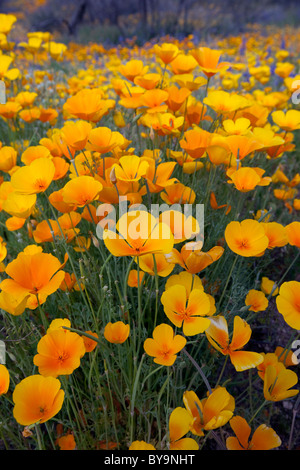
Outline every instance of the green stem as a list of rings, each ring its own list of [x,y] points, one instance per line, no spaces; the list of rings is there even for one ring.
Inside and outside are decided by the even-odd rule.
[[[268,402],[269,401],[265,400],[264,401],[258,408],[249,421],[249,425],[259,413],[262,409]]]
[[[195,367],[201,376],[210,394],[212,393],[212,390],[210,385],[206,377],[198,363],[195,361],[185,349],[181,350],[183,351]]]

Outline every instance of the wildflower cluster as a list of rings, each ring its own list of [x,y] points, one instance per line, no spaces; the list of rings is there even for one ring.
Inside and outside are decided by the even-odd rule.
[[[300,246],[298,146],[300,111],[291,101],[300,61],[290,39],[283,48],[279,37],[248,36],[246,43],[235,37],[205,45],[196,43],[191,36],[180,41],[168,38],[155,45],[107,48],[95,43],[87,45],[56,43],[50,33],[28,32],[27,42],[11,43],[8,37],[17,19],[12,15],[0,14],[0,78],[5,82],[7,99],[0,106],[0,276],[1,339],[5,345],[5,359],[0,366],[1,423],[0,436],[5,447],[52,449],[199,450],[208,448],[268,450],[281,447],[286,436],[277,422],[282,405],[298,394],[297,355],[293,349],[300,326],[300,284],[296,269]],[[292,415],[289,442],[283,445],[292,447]]]

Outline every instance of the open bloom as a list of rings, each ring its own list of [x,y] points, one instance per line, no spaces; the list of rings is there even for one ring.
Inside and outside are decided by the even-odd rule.
[[[300,128],[300,114],[299,110],[293,109],[289,109],[289,110],[285,112],[282,110],[277,110],[272,113],[272,118],[275,124],[276,124],[283,130],[288,131],[292,131],[296,130]]]
[[[178,54],[179,53],[179,49],[178,48],[175,44],[171,43],[164,43],[160,45],[156,44],[154,47],[154,51],[155,53],[163,62],[166,65],[173,61]]]
[[[170,450],[198,450],[199,446],[197,442],[193,439],[188,437],[184,437],[190,430],[191,417],[187,410],[181,407],[176,407],[172,412],[169,419],[169,428],[170,446]]]
[[[228,224],[225,230],[225,239],[230,249],[235,253],[241,256],[247,257],[258,256],[269,246],[269,240],[262,225],[258,221],[251,219],[246,219],[241,222],[233,221]]]
[[[168,253],[172,250],[174,241],[172,233],[168,225],[163,223],[159,223],[153,215],[145,211],[132,210],[122,215],[116,225],[117,233],[111,230],[105,230],[103,236],[104,242],[108,250],[115,256],[139,256],[151,253]]]
[[[116,179],[123,182],[132,183],[138,181],[145,176],[149,165],[146,161],[135,155],[127,155],[129,156],[124,156],[119,159],[119,163],[113,166],[114,171]]]
[[[126,62],[127,63],[119,65],[119,70],[120,74],[130,81],[134,81],[135,77],[139,76],[143,76],[147,71],[148,67],[144,65],[142,61],[137,59],[133,59]]]
[[[147,338],[144,343],[144,349],[146,353],[150,356],[154,357],[154,362],[162,365],[169,366],[173,365],[177,357],[178,352],[180,352],[184,347],[186,343],[186,339],[180,335],[175,335],[173,329],[170,325],[164,324],[160,324],[154,329],[153,334],[153,338]]]
[[[233,168],[228,169],[226,173],[229,178],[228,183],[233,183],[236,189],[242,192],[248,192],[256,188],[256,186],[268,186],[271,182],[271,177],[263,177],[264,170],[257,168],[246,167],[242,167],[237,170]]]
[[[261,222],[261,224],[265,231],[265,233],[269,240],[268,249],[272,249],[276,247],[280,247],[285,246],[288,242],[287,234],[286,231],[285,227],[277,222]]]
[[[200,68],[207,77],[209,78],[213,76],[217,73],[228,68],[231,64],[227,62],[219,62],[220,57],[222,53],[222,51],[217,50],[206,47],[200,47],[191,51],[192,56],[195,58],[198,63]]]
[[[296,395],[299,393],[299,390],[290,388],[298,383],[298,378],[297,374],[293,371],[285,368],[285,367],[278,371],[272,364],[266,367],[264,375],[264,396],[266,400],[275,402],[287,399]]]
[[[24,379],[19,383],[16,386],[13,393],[13,401],[15,405],[13,411],[13,416],[19,424],[26,426],[37,423],[44,423],[53,417],[61,410],[64,399],[64,391],[60,388],[61,386],[60,381],[53,377],[46,377],[39,375],[32,375]]]
[[[50,158],[46,158],[42,157],[34,160],[27,166],[20,167],[16,172],[14,172],[11,178],[11,183],[13,187],[18,193],[28,195],[36,194],[44,191],[48,188],[52,181],[55,173],[55,166]]]
[[[87,175],[83,175],[75,178],[66,183],[63,189],[62,196],[63,194],[63,202],[70,205],[75,205],[79,207],[82,207],[98,199],[100,193],[103,188],[103,185],[93,177]]]
[[[210,319],[204,317],[210,313],[210,301],[208,295],[202,290],[193,288],[188,296],[186,289],[183,285],[178,284],[170,287],[162,294],[161,301],[164,307],[164,312],[173,324],[178,327],[183,327],[183,333],[188,336],[190,336],[202,333],[210,326]]]
[[[34,357],[33,362],[38,367],[40,375],[56,377],[60,375],[70,375],[74,370],[80,366],[80,360],[86,352],[82,337],[76,333],[60,328],[55,328],[47,331],[47,334],[42,337],[37,346],[37,353]]]
[[[270,427],[265,424],[261,424],[253,433],[250,440],[251,428],[247,422],[244,417],[238,416],[234,416],[229,422],[230,425],[236,436],[231,436],[226,439],[226,446],[228,450],[270,450],[280,446],[281,444],[281,440],[275,431]]]
[[[300,248],[300,222],[298,221],[294,221],[286,226],[285,228],[288,242],[291,245]]]
[[[7,265],[6,272],[11,279],[5,279],[1,282],[0,287],[3,291],[22,301],[27,295],[37,297],[40,304],[44,303],[48,296],[57,290],[64,278],[64,271],[61,269],[62,265],[58,259],[49,253],[43,253],[35,248],[31,253],[29,250],[30,246],[17,256],[17,258]]]
[[[202,251],[203,242],[199,241],[192,241],[187,243],[181,248],[180,252],[174,248],[171,252],[166,255],[169,262],[173,263],[178,264],[184,269],[190,273],[194,274],[198,273],[203,270],[210,265],[220,259],[224,252],[224,248],[220,246],[216,246],[212,248],[206,252]]]
[[[223,316],[216,316],[210,318],[211,323],[205,332],[207,338],[215,349],[225,355],[229,355],[231,361],[237,372],[238,371],[243,371],[255,367],[263,361],[263,356],[257,352],[245,351],[241,349],[249,342],[252,331],[248,323],[240,317],[236,315],[234,318],[233,334],[230,342],[227,321]]]
[[[248,292],[248,293],[245,300],[245,305],[250,307],[249,310],[252,311],[258,312],[263,311],[265,311],[268,306],[268,300],[265,295],[264,292],[253,289]]]
[[[300,282],[296,281],[289,281],[282,284],[279,290],[279,294],[276,298],[276,304],[278,310],[282,315],[287,324],[293,328],[299,330],[300,328]]]
[[[194,391],[186,391],[183,395],[183,401],[185,406],[191,417],[190,430],[193,434],[200,436],[204,436],[204,430],[208,431],[214,429],[218,428],[224,425],[232,418],[235,407],[235,400],[228,392],[225,387],[216,387],[205,399],[200,400]]]
[[[115,100],[103,99],[103,95],[102,91],[98,88],[93,89],[85,88],[78,92],[74,95],[67,99],[63,107],[64,112],[68,114],[68,116],[74,117],[79,119],[93,122],[97,122],[101,119],[103,115],[107,114],[111,108],[115,107]]]

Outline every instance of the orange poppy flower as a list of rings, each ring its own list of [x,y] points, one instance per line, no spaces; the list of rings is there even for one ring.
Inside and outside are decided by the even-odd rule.
[[[293,328],[297,330],[300,329],[300,282],[296,281],[289,281],[285,282],[280,286],[279,293],[276,298],[276,302],[277,308],[279,312],[283,317],[286,323]]]
[[[34,356],[33,361],[38,368],[40,374],[46,377],[50,376],[55,377],[62,375],[70,375],[74,370],[80,366],[80,360],[84,355],[86,351],[82,337],[76,333],[60,328],[48,329],[47,334],[42,337],[37,346],[37,354]]]
[[[190,156],[195,159],[201,158],[204,154],[211,141],[211,134],[204,130],[195,128],[185,132],[183,138],[179,142],[182,149]]]
[[[170,446],[170,450],[174,451],[191,450],[199,450],[199,446],[195,439],[184,437],[190,430],[191,421],[192,421],[191,417],[187,410],[180,407],[176,407],[172,412],[169,419],[169,430]]]
[[[6,172],[10,172],[16,165],[17,161],[17,153],[15,149],[13,147],[9,146],[4,146],[0,148],[0,171]]]
[[[58,220],[45,220],[37,224],[32,234],[34,239],[36,243],[42,243],[52,241],[56,238],[60,238],[63,236],[66,241],[69,242],[78,234],[79,230],[74,227],[80,222],[81,218],[80,214],[75,212],[71,212],[58,218]]]
[[[166,65],[172,62],[178,54],[179,53],[179,49],[178,48],[175,44],[171,43],[164,43],[160,45],[156,44],[154,47],[154,51],[156,55],[160,58],[165,65]]]
[[[170,253],[166,255],[169,262],[181,265],[180,266],[184,269],[190,273],[194,274],[198,273],[203,270],[210,265],[218,260],[222,256],[224,252],[224,248],[220,246],[216,246],[212,248],[206,252],[202,251],[203,242],[197,241],[195,242],[188,242],[182,247],[180,252],[174,248]]]
[[[53,207],[55,207],[59,212],[66,213],[73,212],[71,211],[76,210],[77,206],[76,204],[68,204],[64,202],[63,197],[63,188],[61,188],[61,189],[57,191],[53,191],[49,196],[49,201]]]
[[[186,88],[182,87],[183,88],[179,88],[176,86],[172,86],[166,89],[168,93],[168,97],[166,102],[170,110],[174,112],[177,112],[181,107],[191,93],[191,91]]]
[[[242,160],[248,155],[257,150],[261,149],[264,145],[259,142],[252,137],[249,137],[245,135],[231,135],[226,138],[226,143],[233,155],[237,160]]]
[[[150,191],[155,193],[159,192],[168,186],[172,185],[179,180],[175,178],[171,178],[171,175],[176,165],[176,162],[165,162],[156,164],[155,160],[146,157],[148,162],[149,166],[147,170],[145,178],[147,182]]]
[[[129,324],[125,324],[121,321],[119,321],[114,323],[110,322],[105,326],[104,331],[104,336],[107,341],[111,343],[117,344],[121,344],[125,342],[129,336],[130,331],[130,327]]]
[[[47,297],[58,289],[64,277],[64,273],[60,261],[50,253],[45,253],[38,251],[34,244],[31,254],[29,245],[24,251],[18,254],[17,258],[8,264],[6,268],[6,272],[11,279],[5,279],[1,282],[0,287],[3,291],[16,297],[21,299],[28,295],[37,296],[41,304],[46,301]]]
[[[248,292],[248,293],[245,300],[245,305],[250,307],[249,310],[252,311],[256,312],[265,311],[267,308],[269,303],[268,300],[263,292],[253,289]]]
[[[299,110],[294,109],[290,109],[285,112],[281,110],[277,110],[272,113],[272,118],[275,124],[277,124],[282,130],[289,131],[293,131],[299,129],[300,129],[300,114]]]
[[[153,215],[145,211],[134,210],[122,215],[116,225],[117,233],[110,230],[105,230],[103,236],[104,243],[109,251],[115,256],[139,256],[151,253],[168,253],[172,250],[174,241],[172,233],[169,227],[165,224],[159,223]]]
[[[157,273],[158,276],[162,277],[166,277],[173,271],[175,264],[169,263],[167,259],[165,254],[161,253],[157,253],[155,254],[148,254],[140,256],[139,261],[139,266],[141,270],[153,276]]]
[[[253,433],[253,434],[250,440],[251,428],[247,422],[244,417],[238,416],[234,416],[229,422],[230,425],[236,436],[231,436],[226,439],[226,446],[228,450],[270,450],[280,446],[281,444],[281,440],[274,430],[270,427],[262,423]]]
[[[228,183],[234,184],[235,188],[241,192],[248,192],[256,188],[256,186],[268,186],[271,182],[271,177],[262,177],[264,170],[257,168],[246,167],[242,167],[237,170],[233,168],[227,170],[226,174],[230,179]]]
[[[79,151],[85,148],[89,135],[90,131],[92,130],[92,126],[89,122],[82,120],[76,121],[68,121],[63,127],[60,131],[60,136],[62,140],[68,147],[70,149]]]
[[[14,316],[18,316],[22,314],[25,310],[27,305],[27,302],[29,295],[22,298],[16,297],[12,294],[7,293],[1,290],[0,295],[0,308],[6,312]]]
[[[250,120],[246,118],[240,117],[242,118],[237,118],[235,121],[230,119],[225,119],[223,122],[223,127],[225,131],[228,135],[246,135],[250,134],[251,124]]]
[[[53,179],[55,172],[55,166],[52,161],[48,158],[38,158],[31,162],[30,165],[19,168],[11,177],[11,183],[13,187],[18,193],[26,195],[31,195],[43,192],[49,187]]]
[[[246,219],[241,222],[233,221],[228,224],[225,230],[225,239],[230,249],[235,253],[241,256],[247,257],[260,256],[269,245],[269,240],[265,233],[263,226],[258,221],[251,219]]]
[[[223,90],[210,90],[207,96],[203,99],[203,103],[212,109],[218,114],[225,115],[236,111],[248,107],[250,103],[249,103],[248,99],[236,93],[230,93]]]
[[[150,90],[156,88],[156,87],[162,78],[160,74],[156,73],[149,73],[144,75],[135,77],[134,79],[134,83],[139,87],[141,87],[147,90]]]
[[[144,451],[156,450],[154,446],[151,444],[147,443],[144,441],[133,441],[130,446],[129,449],[130,450],[135,450],[133,451],[140,450],[146,450]]]
[[[99,193],[103,190],[103,185],[93,177],[86,175],[82,175],[84,176],[79,176],[69,181],[64,187],[62,193],[63,198],[63,202],[70,205],[75,205],[79,207],[82,207],[90,203],[99,198]]]
[[[288,241],[286,230],[286,228],[282,225],[277,222],[261,222],[261,224],[265,231],[265,233],[269,240],[268,249],[272,249],[276,247],[282,247],[286,245],[287,245]]]
[[[61,386],[60,381],[53,377],[46,377],[39,375],[34,375],[27,377],[17,384],[14,390],[12,398],[14,403],[13,414],[14,417],[19,424],[26,426],[37,423],[44,423],[53,417],[61,410],[64,399],[64,391],[60,388]]]
[[[114,165],[113,166],[114,171],[117,181],[130,182],[134,182],[138,181],[143,177],[145,177],[149,164],[144,160],[142,158],[135,155],[129,155],[127,156],[123,156],[119,159],[119,163]]]
[[[227,69],[231,64],[227,62],[219,62],[220,57],[222,53],[222,51],[211,49],[207,47],[201,47],[191,51],[192,56],[195,58],[200,68],[207,77],[211,77],[222,70]]]
[[[139,76],[143,76],[147,71],[148,70],[148,66],[144,66],[143,62],[140,60],[136,59],[132,59],[126,63],[119,66],[118,70],[122,76],[123,76],[128,80],[132,82],[134,81],[135,77]]]
[[[173,324],[178,327],[183,327],[183,333],[187,336],[192,336],[203,332],[210,326],[210,318],[205,318],[210,312],[210,305],[209,296],[200,289],[192,289],[188,296],[185,286],[178,284],[170,287],[162,293],[161,301],[166,315]]]
[[[195,200],[196,195],[193,189],[178,182],[174,183],[166,186],[163,192],[161,192],[161,197],[163,201],[170,205],[177,204],[193,204]]]
[[[10,381],[10,377],[9,372],[7,368],[4,364],[0,364],[0,396],[7,393],[7,392],[9,388]]]
[[[138,287],[139,285],[144,283],[144,279],[145,273],[142,269],[139,270],[139,274],[137,270],[133,269],[134,270],[130,270],[128,278],[127,283],[129,287]],[[141,261],[143,257],[140,257],[140,259]],[[152,255],[148,255],[151,256],[152,258]]]
[[[192,92],[199,89],[200,87],[205,85],[208,81],[203,77],[196,77],[191,73],[187,73],[185,74],[173,75],[172,80],[180,86],[188,89]],[[199,104],[201,104],[200,101]]]
[[[186,74],[190,73],[198,66],[197,62],[191,55],[182,53],[180,52],[172,61],[170,64],[170,67],[174,75]]]
[[[28,109],[23,109],[18,113],[19,118],[28,123],[31,123],[39,119],[40,115],[40,109],[37,107],[33,107]]]
[[[261,353],[263,357],[263,362],[261,363],[257,366],[257,372],[259,377],[263,380],[264,380],[265,374],[267,367],[271,365],[276,369],[276,373],[278,374],[281,370],[285,369],[285,365],[284,365],[283,361],[279,361],[278,355],[274,353]]]
[[[62,450],[64,451],[69,450],[74,450],[76,447],[76,442],[73,434],[69,433],[68,435],[62,436],[57,439],[57,443],[61,451]]]
[[[153,331],[153,338],[147,338],[144,343],[144,350],[149,356],[154,357],[154,362],[162,365],[169,366],[173,365],[177,357],[177,354],[183,349],[186,344],[186,340],[183,336],[179,335],[175,335],[173,329],[170,325],[164,324],[159,324]]]
[[[229,355],[231,361],[237,372],[242,371],[255,367],[263,361],[263,356],[259,353],[241,350],[250,339],[252,331],[248,323],[240,317],[236,315],[234,318],[233,334],[231,342],[229,338],[228,327],[226,319],[222,316],[211,317],[211,324],[205,332],[207,338],[215,349],[225,355]]]
[[[22,108],[20,104],[17,102],[12,101],[8,101],[4,104],[0,104],[0,116],[2,116],[4,118],[10,119],[15,117]]]
[[[184,404],[190,416],[191,422],[190,427],[190,431],[197,436],[204,436],[204,430],[209,431],[223,426],[232,418],[235,407],[235,400],[228,392],[225,387],[218,387],[210,392],[206,398],[200,400],[194,391],[188,391],[184,392],[183,397]]]
[[[295,372],[285,368],[285,367],[279,371],[272,365],[266,366],[264,377],[264,396],[267,401],[273,401],[275,402],[287,399],[297,395],[299,392],[299,390],[290,388],[298,383],[298,377]]]
[[[213,209],[216,210],[224,208],[227,208],[226,213],[226,215],[230,212],[231,208],[231,206],[229,206],[226,204],[219,205],[217,202],[216,197],[214,192],[211,192],[210,197],[210,204]]]
[[[285,229],[287,237],[288,243],[293,246],[300,248],[300,222],[298,221],[294,221],[286,226]]]
[[[110,152],[118,146],[121,146],[124,142],[124,138],[120,133],[116,131],[112,131],[106,127],[97,127],[93,129],[89,134],[88,141],[86,145],[86,149],[104,154]]]
[[[156,88],[157,89],[147,90],[141,97],[141,98],[140,102],[142,107],[146,107],[146,112],[149,113],[154,113],[163,112],[167,110],[168,109],[168,105],[166,104],[167,98],[168,100],[169,95],[167,91]]]
[[[94,89],[85,88],[69,98],[67,100],[63,106],[63,111],[71,117],[75,117],[84,120],[94,122],[98,122],[104,115],[108,114],[109,110],[113,108],[115,104],[114,100],[109,100],[103,99],[103,94],[101,90],[96,88]]]
[[[51,158],[52,156],[49,149],[46,147],[42,145],[38,145],[34,146],[30,146],[25,150],[24,151],[21,156],[21,160],[24,164],[28,166],[29,165],[35,160],[39,158]]]
[[[139,86],[129,86],[127,89],[127,87],[122,90],[121,99],[119,100],[119,104],[124,107],[128,109],[136,109],[141,106],[141,99],[144,93],[145,93],[145,89],[143,87]]]
[[[174,237],[174,243],[179,243],[183,241],[191,239],[200,234],[200,227],[198,221],[192,216],[187,216],[179,210],[172,210],[165,210],[161,213],[159,217],[160,221],[166,223],[170,228]]]

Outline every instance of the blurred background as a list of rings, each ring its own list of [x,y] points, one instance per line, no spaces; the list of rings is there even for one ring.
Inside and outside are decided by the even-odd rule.
[[[48,31],[54,34],[55,38],[63,42],[76,41],[81,43],[96,42],[109,45],[132,41],[138,44],[160,37],[170,36],[180,38],[184,36],[191,35],[200,40],[213,35],[237,35],[257,27],[261,28],[271,26],[281,27],[286,26],[297,27],[300,21],[300,0],[254,0],[248,1],[232,0],[79,0],[0,0],[0,13],[13,13],[19,20],[13,34],[22,40],[28,31]]]

